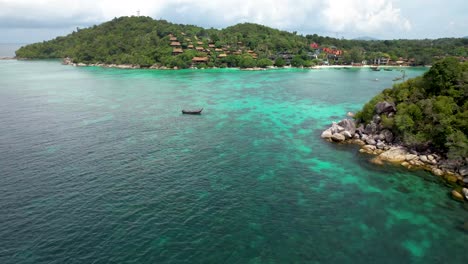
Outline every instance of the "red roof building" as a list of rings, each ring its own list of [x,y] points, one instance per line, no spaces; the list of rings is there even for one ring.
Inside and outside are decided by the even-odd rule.
[[[341,50],[340,50],[326,47],[322,49],[325,53],[334,55],[339,56],[343,55],[343,51]]]

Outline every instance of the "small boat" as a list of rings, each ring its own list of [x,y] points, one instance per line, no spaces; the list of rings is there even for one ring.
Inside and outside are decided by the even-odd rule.
[[[202,107],[201,109],[193,110],[182,110],[182,114],[186,114],[197,115],[201,114],[201,113],[203,109]]]
[[[376,71],[380,71],[381,69],[377,66],[375,67],[371,67],[370,66],[371,70]]]
[[[392,69],[390,68],[384,68],[384,71],[392,71]]]

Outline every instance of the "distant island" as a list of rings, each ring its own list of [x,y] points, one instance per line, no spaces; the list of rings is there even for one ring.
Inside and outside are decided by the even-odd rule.
[[[418,77],[399,84],[395,84],[393,88],[384,90],[368,102],[354,117],[355,121],[346,119],[334,124],[322,133],[322,138],[337,142],[349,142],[361,145],[361,152],[377,155],[372,161],[379,164],[386,162],[394,162],[410,169],[415,168],[426,169],[436,175],[441,176],[455,187],[452,193],[452,198],[463,201],[468,198],[468,182],[468,62],[460,63],[454,58],[447,58],[436,63],[422,77]]]
[[[164,20],[155,20],[149,17],[132,16],[116,18],[111,21],[83,29],[78,29],[65,37],[58,37],[52,40],[25,46],[16,51],[16,58],[21,59],[36,59],[67,58],[66,63],[77,65],[98,65],[103,66],[120,65],[127,68],[172,68],[180,69],[194,67],[200,68],[217,67],[263,68],[274,66],[310,67],[316,65],[352,65],[359,66],[363,64],[376,65],[410,66],[429,65],[436,60],[449,56],[454,56],[463,62],[468,55],[468,39],[458,38],[447,38],[432,40],[349,40],[318,36],[317,34],[303,36],[293,32],[283,31],[252,23],[237,24],[220,30],[212,28],[208,29],[192,25],[174,24]]]

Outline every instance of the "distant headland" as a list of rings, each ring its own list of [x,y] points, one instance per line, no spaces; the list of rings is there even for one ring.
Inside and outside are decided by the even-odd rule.
[[[324,65],[360,66],[364,65],[385,66],[415,66],[430,65],[436,60],[449,56],[457,57],[461,61],[467,60],[468,39],[458,38],[448,38],[432,40],[349,40],[318,36],[317,34],[303,36],[293,32],[283,31],[256,24],[248,23],[239,24],[222,29],[206,29],[192,25],[174,24],[164,20],[155,20],[149,17],[134,16],[116,18],[110,21],[84,29],[79,29],[66,36],[43,42],[27,45],[16,50],[17,59],[37,59],[66,58],[65,64],[82,65],[116,66],[126,68],[176,69],[193,68],[233,67],[255,69],[261,69],[274,66],[309,67]]]

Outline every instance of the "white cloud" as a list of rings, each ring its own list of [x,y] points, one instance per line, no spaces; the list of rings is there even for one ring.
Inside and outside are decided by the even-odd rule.
[[[94,2],[91,0],[71,1],[49,0],[37,0],[33,1],[29,0],[0,0],[0,27],[17,27],[34,28],[46,26],[53,27],[63,27],[76,24],[89,23],[102,20],[102,15],[99,9],[94,8]]]
[[[346,1],[332,0],[272,0],[240,1],[226,0],[222,1],[202,0],[160,0],[156,1],[138,0],[127,1],[117,0],[79,0],[72,1],[50,0],[0,0],[0,18],[5,17],[17,21],[46,23],[50,21],[60,20],[78,23],[102,21],[125,15],[135,15],[138,9],[142,15],[147,15],[157,18],[162,17],[170,21],[174,19],[182,20],[186,19],[206,25],[221,26],[231,25],[240,22],[254,22],[285,29],[322,27],[330,31],[342,31],[350,29],[367,32],[375,32],[385,26],[399,26],[405,29],[409,28],[409,21],[401,17],[399,9],[394,8],[390,0],[350,0]]]
[[[423,14],[431,10],[431,5],[418,5],[418,13],[414,13],[414,2],[399,0],[236,0],[223,0],[219,1],[207,0],[104,0],[0,0],[0,28],[67,28],[79,26],[87,26],[100,23],[116,17],[134,15],[140,10],[140,15],[149,16],[157,19],[162,18],[175,23],[186,23],[209,27],[221,28],[243,22],[252,22],[290,31],[296,31],[306,34],[316,33],[337,36],[333,32],[345,36],[356,36],[369,35],[378,37],[401,36],[409,36],[417,30],[426,33],[433,32],[434,25],[421,29],[421,25],[425,26]],[[461,0],[457,0],[457,7],[447,6],[444,12],[449,13],[448,8],[454,12],[458,10],[467,10],[467,4]],[[454,25],[460,32],[465,17],[463,12],[451,20],[459,22]],[[411,21],[406,16],[411,14]]]
[[[388,0],[356,0],[350,1],[326,0],[325,7],[321,14],[322,19],[327,22],[328,27],[338,32],[350,31],[366,33],[382,33],[382,31],[393,31],[394,29],[408,31],[411,29],[411,25],[410,21],[401,15],[400,9],[394,7],[392,2]]]

